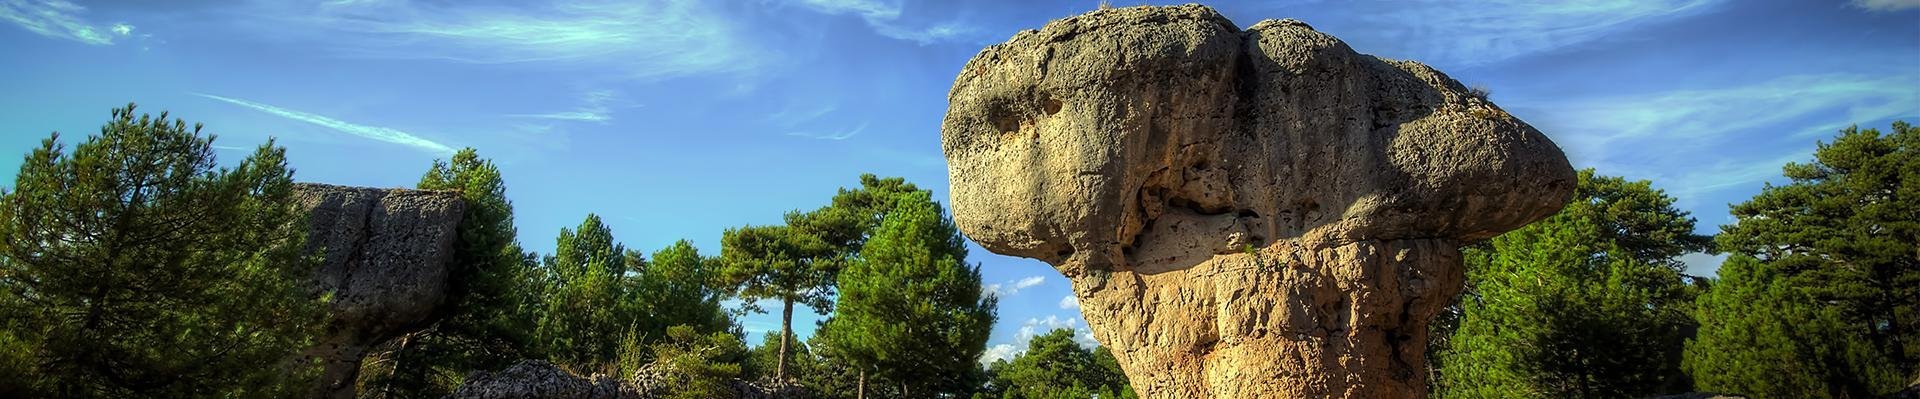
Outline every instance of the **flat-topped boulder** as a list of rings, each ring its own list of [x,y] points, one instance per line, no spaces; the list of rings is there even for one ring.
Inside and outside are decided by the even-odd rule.
[[[311,285],[317,293],[331,293],[330,320],[317,346],[307,353],[325,361],[325,371],[314,392],[313,397],[353,398],[359,365],[366,352],[374,346],[404,334],[421,329],[441,312],[448,292],[453,248],[465,205],[458,191],[440,191],[352,187],[304,183],[295,185],[295,197],[309,214],[308,250],[322,258]]]

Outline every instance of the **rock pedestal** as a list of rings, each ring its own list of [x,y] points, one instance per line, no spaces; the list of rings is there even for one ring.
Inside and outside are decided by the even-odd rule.
[[[1461,244],[1499,234],[1556,212],[1571,197],[1576,177],[1559,149],[1541,133],[1440,72],[1419,63],[1369,57],[1297,20],[1266,20],[1243,30],[1208,7],[1189,6],[1108,9],[1059,20],[981,51],[956,77],[942,131],[955,221],[966,234],[992,252],[1044,260],[1069,278],[1096,338],[1113,350],[1137,391],[1151,398],[1424,398],[1427,323],[1462,288]]]
[[[424,327],[440,311],[448,290],[453,247],[465,207],[459,192],[364,188],[313,184],[297,184],[294,197],[309,211],[308,251],[323,257],[312,284],[317,293],[331,293],[330,320],[317,346],[307,352],[325,362],[323,375],[311,395],[316,398],[354,398],[358,368],[366,352],[375,345]]]

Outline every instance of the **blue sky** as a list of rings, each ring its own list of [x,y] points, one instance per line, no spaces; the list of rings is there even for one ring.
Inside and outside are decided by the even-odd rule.
[[[294,6],[282,1],[0,1],[0,172],[12,175],[23,154],[53,131],[66,132],[70,141],[97,130],[112,108],[130,102],[206,124],[222,147],[245,148],[278,136],[301,180],[369,186],[409,187],[434,159],[471,146],[503,166],[523,240],[532,250],[549,251],[559,228],[576,225],[589,211],[603,215],[628,246],[651,250],[685,237],[712,255],[725,227],[778,222],[782,211],[816,207],[862,172],[905,177],[945,198],[947,181],[937,137],[947,92],[958,69],[982,47],[1054,19],[1094,9],[1097,1],[686,0],[539,2],[339,0]],[[1244,27],[1267,18],[1298,18],[1343,39],[1362,53],[1428,62],[1466,84],[1486,86],[1497,102],[1557,140],[1577,167],[1656,182],[1699,219],[1704,234],[1729,221],[1726,204],[1745,199],[1779,177],[1782,163],[1809,160],[1815,142],[1850,124],[1883,127],[1895,119],[1920,120],[1920,0],[1802,1],[1667,0],[1665,1],[1283,1],[1210,4]],[[1031,336],[1057,326],[1085,330],[1065,280],[1038,261],[993,255],[976,247],[972,257],[1003,301],[990,355],[1011,355]],[[776,317],[761,315],[744,320],[754,336],[778,326]],[[1719,260],[1690,255],[1692,272],[1710,276]],[[813,317],[799,317],[801,333],[811,333]]]

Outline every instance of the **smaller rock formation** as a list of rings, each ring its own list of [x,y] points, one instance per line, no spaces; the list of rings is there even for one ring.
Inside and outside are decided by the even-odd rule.
[[[581,377],[566,371],[546,361],[534,360],[522,360],[503,370],[496,372],[476,372],[469,375],[464,382],[448,399],[643,399],[643,393],[631,385],[604,375],[595,375],[590,378]]]
[[[316,293],[331,294],[330,319],[318,344],[306,353],[324,361],[325,369],[311,396],[318,398],[354,398],[358,368],[366,352],[373,346],[425,326],[440,311],[448,289],[450,259],[465,205],[458,192],[348,187],[319,184],[297,184],[294,195],[309,214],[308,251],[323,258],[311,284]]]
[[[644,399],[666,397],[675,389],[664,381],[668,380],[661,370],[650,365],[639,370],[625,380],[599,374],[583,378],[548,362],[539,360],[522,360],[503,370],[496,372],[476,372],[469,375],[461,386],[446,399]],[[739,379],[728,381],[728,389],[720,399],[804,399],[810,397],[800,387],[792,385],[770,388]]]

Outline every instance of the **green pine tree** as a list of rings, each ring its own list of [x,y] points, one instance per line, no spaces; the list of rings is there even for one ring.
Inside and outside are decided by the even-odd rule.
[[[1701,389],[1748,394],[1758,398],[1865,398],[1895,390],[1916,376],[1916,360],[1920,360],[1920,250],[1920,130],[1904,122],[1894,122],[1890,134],[1854,127],[1842,130],[1832,143],[1819,143],[1814,163],[1790,163],[1783,168],[1790,184],[1766,187],[1750,201],[1732,206],[1736,222],[1724,227],[1716,242],[1731,255],[1711,290],[1699,299],[1700,332],[1686,347],[1686,367]]]
[[[749,226],[725,230],[722,241],[723,280],[748,311],[760,311],[759,302],[767,299],[781,303],[782,336],[791,336],[794,304],[805,305],[823,314],[831,310],[832,277],[837,263],[835,249],[819,236],[791,226],[776,225],[772,226]],[[790,340],[782,339],[773,371],[775,381],[788,381],[787,361],[790,357]]]
[[[883,376],[902,383],[904,391],[912,395],[919,384],[923,390],[952,393],[969,388],[963,378],[971,372],[984,349],[995,315],[997,299],[982,295],[978,266],[966,266],[964,240],[927,190],[899,197],[880,225],[859,251],[860,257],[838,275],[840,298],[834,320],[840,325],[832,339],[844,353]]]
[[[576,230],[563,229],[556,241],[556,252],[545,259],[546,285],[542,302],[544,306],[536,332],[538,342],[554,362],[582,371],[599,371],[612,369],[616,362],[620,344],[637,321],[634,315],[629,271],[638,257],[615,240],[610,229],[598,215],[589,214]]]
[[[116,110],[101,131],[67,152],[56,133],[24,159],[13,190],[0,195],[0,295],[0,318],[0,360],[7,360],[9,394],[76,398],[99,397],[280,397],[294,395],[312,375],[311,364],[291,360],[318,332],[324,305],[302,288],[316,262],[304,252],[305,218],[292,200],[292,171],[288,169],[284,150],[270,141],[230,168],[217,167],[211,138],[181,121],[135,114],[131,105]]]
[[[417,185],[422,190],[460,190],[466,205],[455,248],[448,315],[422,330],[389,342],[365,361],[362,370],[362,396],[389,398],[436,398],[448,394],[470,371],[501,369],[517,359],[542,357],[533,345],[539,286],[537,272],[517,241],[511,202],[506,198],[505,185],[498,168],[490,161],[479,157],[474,148],[460,150],[448,161],[436,160]]]
[[[1445,398],[1578,397],[1601,398],[1635,397],[1686,390],[1688,384],[1680,370],[1680,348],[1693,324],[1688,312],[1694,295],[1677,256],[1707,248],[1708,238],[1693,234],[1694,220],[1672,206],[1674,200],[1645,182],[1596,175],[1591,169],[1579,172],[1575,198],[1558,214],[1465,250],[1468,289],[1461,299],[1454,331],[1435,331],[1450,336],[1436,352],[1434,362],[1439,365],[1435,394]]]
[[[724,332],[702,334],[691,326],[674,326],[667,329],[667,335],[662,342],[652,345],[653,367],[662,377],[656,382],[665,388],[664,398],[675,399],[701,399],[729,397],[733,394],[727,383],[741,375],[741,364],[746,350],[738,337]]]
[[[748,311],[762,311],[758,301],[773,300],[781,304],[783,336],[791,336],[791,322],[794,304],[804,305],[823,315],[832,311],[834,289],[840,269],[859,257],[860,249],[899,195],[922,191],[902,178],[881,178],[864,173],[859,189],[840,188],[830,204],[810,212],[791,211],[785,215],[785,225],[749,226],[726,230],[722,245],[723,280]],[[787,381],[786,361],[790,340],[783,340],[774,371],[776,381]]]
[[[1101,398],[1137,398],[1110,352],[1103,347],[1090,351],[1080,346],[1075,339],[1076,332],[1071,329],[1056,329],[1032,339],[1026,351],[1010,359],[997,361],[989,366],[991,390],[998,393],[995,397],[1013,399],[1089,398],[1098,393]]]
[[[720,279],[720,262],[716,259],[703,257],[689,241],[681,240],[653,253],[651,260],[644,262],[636,268],[637,273],[632,303],[638,306],[640,334],[657,339],[665,337],[667,327],[681,325],[689,326],[702,333],[727,332],[737,333],[737,327],[731,315],[720,303],[725,296],[725,289]],[[637,256],[629,256],[629,261],[636,260]]]

